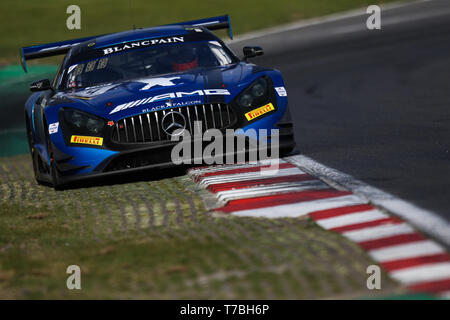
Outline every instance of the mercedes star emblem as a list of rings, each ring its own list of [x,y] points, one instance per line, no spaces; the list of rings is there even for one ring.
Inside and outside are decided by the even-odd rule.
[[[186,128],[186,120],[182,113],[175,111],[170,111],[164,115],[161,121],[161,125],[163,130],[167,135],[174,136],[179,135],[183,133],[185,128]],[[177,129],[181,129],[180,131],[175,134],[174,133]]]

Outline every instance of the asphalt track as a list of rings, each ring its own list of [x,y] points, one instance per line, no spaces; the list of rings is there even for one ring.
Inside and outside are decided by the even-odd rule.
[[[231,45],[238,52],[243,45],[261,45],[265,50],[265,56],[252,60],[257,64],[272,66],[282,71],[286,82],[295,128],[298,151],[324,164],[350,174],[356,178],[424,208],[431,210],[450,221],[450,1],[437,0],[417,3],[406,6],[382,11],[382,30],[367,30],[366,25],[367,15],[363,14],[309,26],[293,27],[286,31],[276,31],[271,34],[250,36]]]

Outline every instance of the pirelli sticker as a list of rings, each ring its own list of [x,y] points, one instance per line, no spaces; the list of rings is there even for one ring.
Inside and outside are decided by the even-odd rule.
[[[103,138],[99,137],[82,136],[72,135],[71,138],[70,142],[73,143],[84,144],[102,146],[103,144]]]
[[[245,113],[245,117],[246,117],[248,121],[250,121],[258,117],[271,111],[275,110],[275,109],[272,103],[270,103],[266,105],[253,110],[247,113]]]

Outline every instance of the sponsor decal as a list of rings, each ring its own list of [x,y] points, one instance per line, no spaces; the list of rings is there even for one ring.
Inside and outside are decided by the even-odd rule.
[[[182,102],[174,103],[172,101],[168,100],[164,105],[155,106],[150,108],[145,108],[140,112],[145,113],[152,112],[158,110],[175,107],[180,107],[184,106],[193,105],[202,104],[202,101],[200,100],[194,100]]]
[[[156,78],[139,80],[135,81],[137,82],[146,84],[147,85],[140,89],[140,91],[143,91],[151,89],[152,87],[159,86],[167,87],[168,86],[172,86],[176,85],[173,81],[173,80],[180,79],[180,77],[171,77],[169,78]]]
[[[248,121],[250,121],[258,117],[271,111],[275,109],[272,103],[270,103],[266,105],[253,110],[245,114],[245,118],[246,117]]]
[[[74,93],[68,95],[71,97],[78,99],[88,100],[100,95],[101,95],[118,86],[120,84],[103,84],[101,85],[89,87]]]
[[[117,106],[109,113],[111,114],[127,109],[138,106],[154,102],[163,100],[167,100],[186,97],[193,96],[198,96],[221,95],[230,95],[230,92],[226,89],[207,89],[203,90],[196,90],[192,92],[175,92],[167,93],[155,96],[153,96],[142,99],[129,102]]]
[[[53,134],[58,132],[59,124],[59,122],[55,123],[51,123],[48,128],[49,134]]]
[[[160,44],[177,43],[184,42],[184,37],[182,36],[177,37],[173,36],[175,37],[171,37],[156,39],[151,39],[133,42],[131,42],[118,46],[111,47],[104,49],[103,50],[103,54],[105,55],[131,49],[138,48],[147,47]]]
[[[286,97],[287,95],[287,93],[285,87],[275,87],[275,89],[277,93],[280,97]]]
[[[85,144],[101,146],[103,145],[103,138],[99,137],[83,136],[72,135],[71,138],[70,142],[72,143]]]

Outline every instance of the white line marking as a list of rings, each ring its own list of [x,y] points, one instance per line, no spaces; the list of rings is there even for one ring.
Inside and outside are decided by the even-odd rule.
[[[347,206],[366,203],[358,197],[353,195],[347,195],[338,197],[309,201],[295,203],[291,204],[255,209],[237,211],[232,213],[233,215],[240,216],[273,218],[294,217],[300,217],[315,211],[322,210],[344,206]]]
[[[390,275],[395,279],[401,282],[409,285],[421,282],[436,281],[447,279],[450,279],[450,262],[442,262],[440,263],[436,263],[424,265],[403,269],[396,271],[391,272]]]
[[[406,234],[415,233],[414,229],[406,223],[399,224],[391,224],[365,228],[352,231],[344,232],[343,235],[348,238],[355,242],[360,242],[380,239],[388,237],[402,234]]]
[[[326,219],[320,219],[316,221],[319,225],[326,229],[328,229],[350,225],[360,223],[373,221],[389,217],[389,216],[383,213],[378,210],[374,209],[375,210],[370,210],[366,211],[353,213]]]
[[[194,178],[202,174],[212,172],[218,172],[236,169],[245,168],[249,168],[257,166],[271,165],[273,161],[272,159],[267,159],[269,160],[260,160],[260,161],[256,163],[252,163],[236,164],[211,166],[206,168],[202,168],[194,169],[189,170],[189,176],[190,176]],[[286,161],[282,159],[277,159],[279,160],[279,164],[284,163],[286,163]]]
[[[299,166],[302,170],[315,176],[332,185],[342,188],[342,186],[356,194],[367,199],[376,205],[384,208],[388,211],[402,218],[424,232],[438,239],[444,243],[450,246],[450,224],[435,213],[419,207],[398,198],[381,190],[368,185],[361,181],[357,180],[351,176],[343,173],[334,169],[329,168],[303,155],[289,157],[284,159]]]
[[[298,174],[304,174],[304,172],[297,168],[288,168],[290,169],[271,170],[267,170],[263,176],[260,171],[254,172],[235,174],[205,177],[200,180],[199,184],[204,186],[208,186],[213,184],[217,184],[229,182],[244,181],[269,178],[285,176],[293,175]]]
[[[433,241],[429,240],[420,241],[411,243],[392,246],[385,248],[377,249],[373,250],[369,250],[369,255],[375,260],[381,262],[392,261],[402,259],[418,257],[423,256],[428,256],[440,253],[446,252],[444,248]]]
[[[310,180],[301,182],[281,184],[269,185],[251,188],[244,188],[240,189],[223,191],[216,194],[219,200],[219,201],[226,202],[237,199],[251,198],[258,197],[266,195],[271,195],[283,193],[296,192],[310,190],[317,190],[328,189],[329,187],[328,185],[319,180]]]

